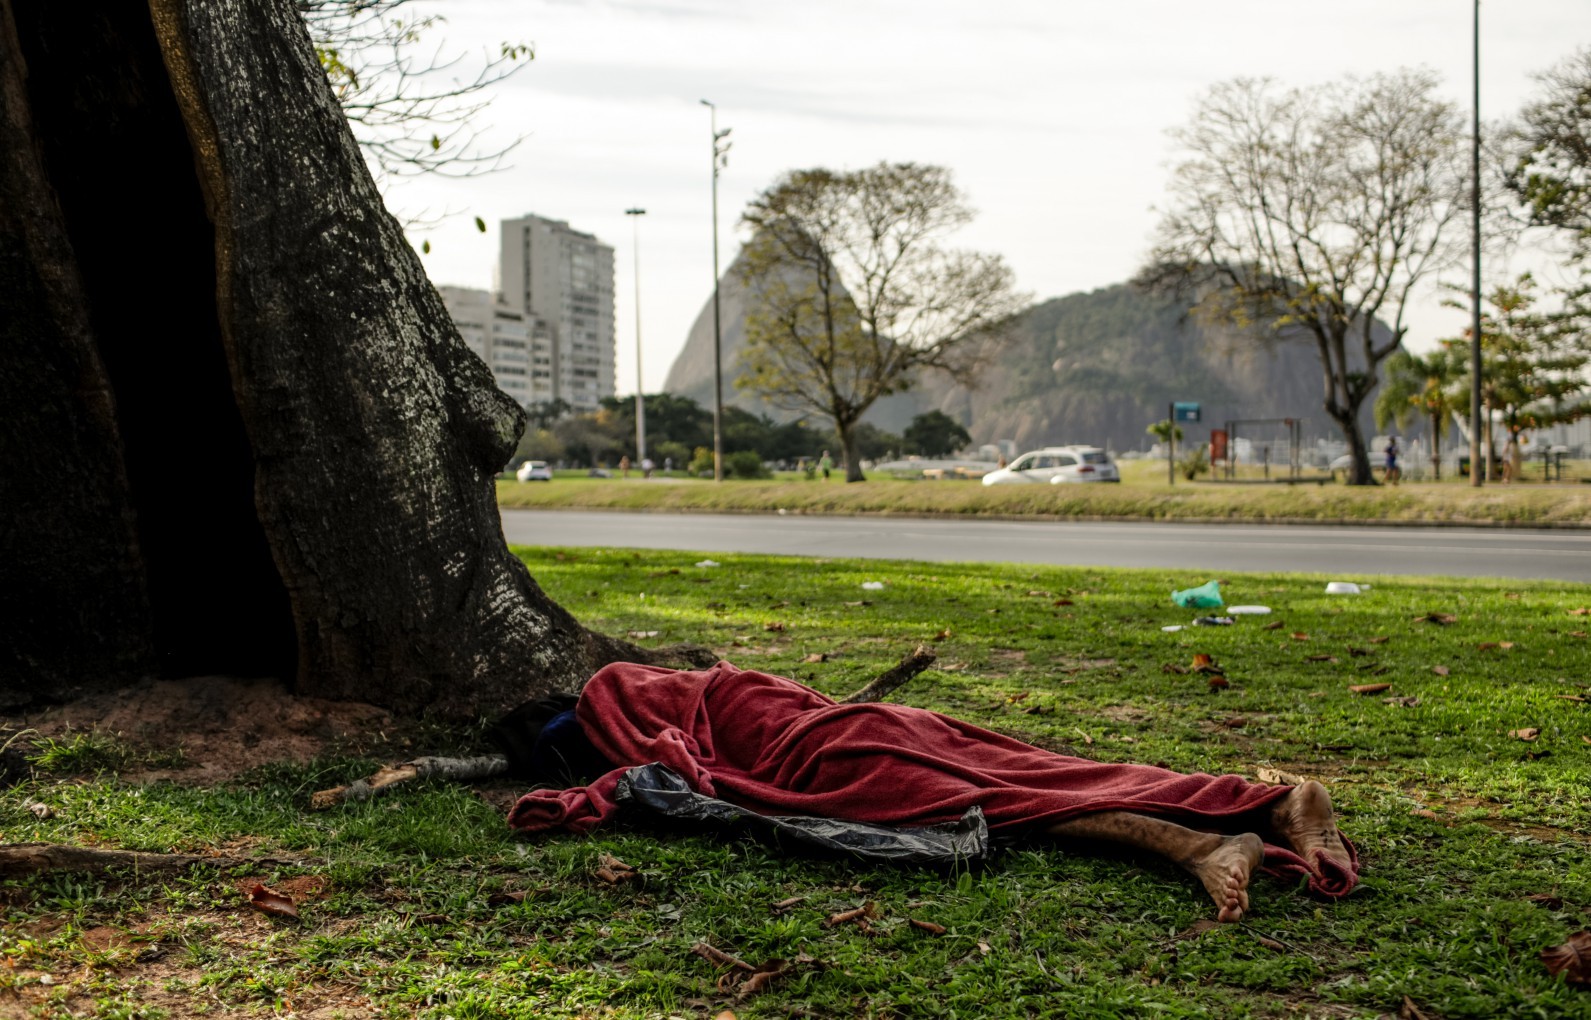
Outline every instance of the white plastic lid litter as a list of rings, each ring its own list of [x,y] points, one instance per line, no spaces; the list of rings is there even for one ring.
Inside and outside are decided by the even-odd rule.
[[[1359,594],[1368,587],[1351,582],[1336,581],[1328,583],[1324,591],[1328,594]]]

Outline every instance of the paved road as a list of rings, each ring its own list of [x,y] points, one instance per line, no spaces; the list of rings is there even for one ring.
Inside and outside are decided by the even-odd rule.
[[[506,537],[513,544],[595,546],[872,558],[1169,568],[1209,571],[1310,571],[1351,579],[1380,574],[1426,574],[1554,579],[1591,584],[1591,531],[1503,529],[1403,528],[999,521],[762,515],[714,515],[508,510],[502,513]]]

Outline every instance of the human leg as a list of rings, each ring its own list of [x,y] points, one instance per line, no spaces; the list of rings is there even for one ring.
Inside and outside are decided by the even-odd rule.
[[[1048,826],[1047,833],[1064,841],[1087,840],[1106,842],[1151,852],[1171,860],[1200,879],[1218,908],[1218,920],[1225,922],[1239,921],[1249,904],[1247,888],[1252,873],[1262,860],[1264,844],[1255,833],[1228,835],[1195,831],[1162,818],[1125,811],[1105,811],[1087,814]]]

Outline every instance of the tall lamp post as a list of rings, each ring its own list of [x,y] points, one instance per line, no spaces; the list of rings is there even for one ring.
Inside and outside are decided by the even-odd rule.
[[[647,213],[644,208],[631,208],[626,210],[626,215],[632,219],[635,288],[636,346],[636,373],[637,383],[635,399],[637,462],[642,463],[647,459],[646,442],[644,392],[642,380],[642,366],[641,295],[639,269],[639,249],[638,232],[639,218]]]
[[[720,483],[723,479],[721,319],[719,275],[719,248],[717,185],[720,172],[727,164],[727,154],[731,144],[726,140],[732,129],[727,128],[720,132],[716,127],[716,104],[701,98],[701,104],[709,107],[712,145],[712,196],[714,347],[714,378],[715,392],[713,426],[714,456],[714,480]]]
[[[1482,365],[1481,350],[1482,324],[1481,301],[1481,192],[1480,165],[1480,67],[1479,56],[1480,0],[1473,0],[1473,95],[1474,117],[1472,141],[1472,286],[1471,290],[1472,310],[1470,363],[1471,388],[1470,399],[1470,485],[1479,488],[1490,468],[1490,449],[1486,449],[1484,469],[1482,465],[1481,421]]]

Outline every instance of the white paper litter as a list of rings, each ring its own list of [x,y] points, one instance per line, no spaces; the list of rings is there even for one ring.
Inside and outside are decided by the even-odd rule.
[[[865,590],[883,590],[885,586],[884,582],[874,581],[869,581],[861,583],[861,588]]]
[[[1228,607],[1226,611],[1228,615],[1264,615],[1272,613],[1271,607],[1256,605],[1241,605],[1237,606]]]
[[[718,562],[708,559],[696,563],[695,566],[701,568],[707,568],[716,567],[720,565]]]

